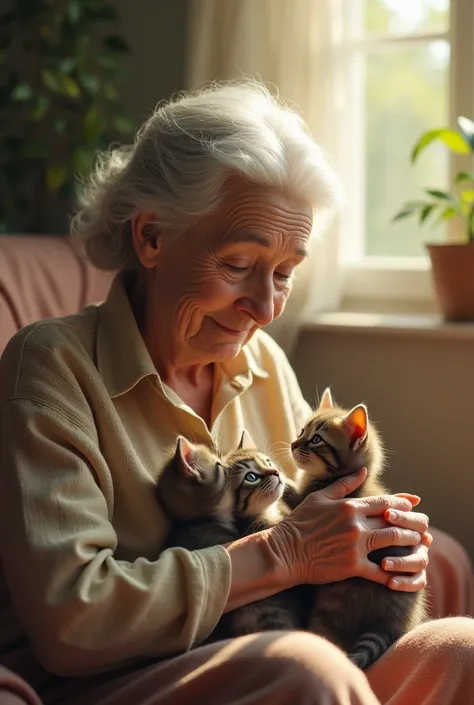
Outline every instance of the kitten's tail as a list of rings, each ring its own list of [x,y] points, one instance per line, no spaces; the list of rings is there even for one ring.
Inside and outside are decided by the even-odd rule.
[[[362,635],[358,640],[353,651],[348,654],[351,661],[357,666],[363,670],[365,670],[373,663],[388,649],[392,642],[388,636],[383,636],[374,632],[369,632]]]

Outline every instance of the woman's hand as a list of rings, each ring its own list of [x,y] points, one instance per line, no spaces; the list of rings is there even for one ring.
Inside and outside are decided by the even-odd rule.
[[[416,591],[424,587],[426,580],[424,571],[427,565],[428,521],[426,515],[410,512],[420,498],[412,496],[387,495],[354,499],[343,499],[358,488],[366,478],[367,470],[363,468],[356,473],[340,479],[325,489],[311,494],[279,524],[270,530],[268,538],[270,546],[291,584],[311,583],[318,584],[338,581],[351,577],[362,577],[388,586],[398,590]],[[371,551],[391,546],[417,546],[412,555],[402,558],[384,559],[383,567],[371,562],[367,557]],[[394,561],[394,565],[388,573],[386,561]],[[409,575],[392,575],[399,571],[405,572]],[[391,510],[396,512],[392,519]]]
[[[387,583],[388,587],[398,590],[410,592],[415,592],[422,589],[426,586],[426,568],[429,562],[428,551],[433,539],[432,535],[428,532],[429,520],[425,514],[414,512],[408,512],[390,509],[385,512],[384,517],[391,524],[398,527],[418,531],[421,535],[421,543],[414,547],[413,551],[410,555],[402,557],[386,557],[381,564],[384,569],[392,573],[405,573],[405,575],[397,575],[390,577]],[[402,497],[409,500],[414,508],[421,501],[418,496],[405,493],[397,493],[397,497]]]

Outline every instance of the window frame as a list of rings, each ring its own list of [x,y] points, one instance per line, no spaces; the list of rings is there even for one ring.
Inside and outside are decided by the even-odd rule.
[[[474,3],[470,0],[451,0],[449,28],[446,32],[423,32],[413,35],[376,35],[354,42],[354,27],[359,26],[364,0],[348,0],[345,27],[341,39],[342,62],[345,85],[348,92],[348,103],[351,107],[351,123],[339,140],[340,152],[344,156],[342,174],[344,182],[351,185],[351,191],[348,195],[345,211],[340,222],[341,231],[340,242],[341,264],[343,276],[342,289],[342,300],[348,307],[359,301],[370,302],[386,302],[411,306],[414,310],[433,303],[434,297],[428,254],[424,257],[369,257],[364,254],[365,148],[363,137],[363,51],[376,46],[382,51],[384,43],[388,46],[398,42],[407,46],[430,40],[448,39],[450,46],[450,58],[448,80],[448,91],[449,101],[448,112],[450,125],[455,125],[458,115],[474,118]],[[450,179],[461,167],[460,156],[452,154],[449,165]],[[454,228],[449,228],[448,238],[454,237]]]

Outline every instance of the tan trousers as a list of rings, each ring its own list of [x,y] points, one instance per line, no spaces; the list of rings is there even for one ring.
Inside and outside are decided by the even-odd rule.
[[[205,646],[173,659],[112,678],[105,683],[81,690],[81,695],[70,695],[63,702],[71,705],[378,705],[474,705],[474,619],[460,617],[428,622],[404,637],[370,668],[366,675],[350,663],[343,653],[322,638],[303,632],[271,632]]]

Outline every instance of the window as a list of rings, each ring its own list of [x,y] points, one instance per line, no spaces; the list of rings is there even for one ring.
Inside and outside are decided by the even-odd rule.
[[[412,166],[409,153],[417,139],[426,130],[454,123],[459,114],[473,118],[473,46],[474,0],[343,0],[345,8],[340,44],[345,87],[351,118],[347,133],[343,136],[344,172],[348,204],[342,226],[342,256],[346,271],[346,295],[357,298],[424,299],[430,297],[429,266],[423,243],[427,240],[440,241],[449,236],[446,224],[425,224],[422,229],[414,218],[391,224],[391,219],[404,202],[421,196],[424,188],[447,188],[454,165],[445,147],[434,144]]]

